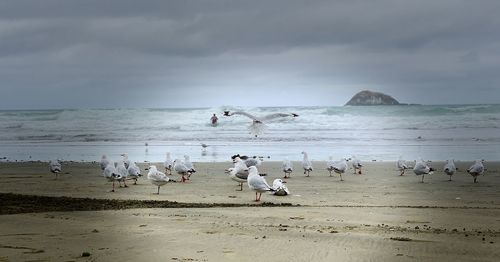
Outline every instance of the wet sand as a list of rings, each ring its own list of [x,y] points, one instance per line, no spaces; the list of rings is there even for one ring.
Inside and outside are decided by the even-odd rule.
[[[110,193],[111,184],[102,177],[97,163],[63,163],[63,171],[58,180],[48,172],[47,163],[0,163],[0,198],[2,202],[0,221],[0,261],[106,261],[117,259],[128,261],[269,261],[368,261],[434,260],[439,261],[496,261],[500,254],[500,163],[486,163],[487,170],[476,185],[465,171],[471,162],[458,163],[459,170],[451,182],[441,171],[443,163],[436,162],[432,164],[439,171],[425,179],[425,184],[410,171],[401,178],[393,162],[365,162],[364,175],[353,175],[351,169],[342,183],[337,176],[329,177],[323,162],[314,162],[315,170],[308,179],[299,171],[300,163],[294,162],[295,171],[287,182],[292,194],[285,197],[262,195],[263,204],[253,202],[255,195],[245,185],[242,192],[238,191],[237,183],[229,179],[223,172],[231,163],[197,163],[197,171],[188,183],[171,183],[162,187],[159,195],[154,194],[157,189],[143,177],[137,184]],[[267,174],[266,179],[270,184],[274,178],[282,177],[279,162],[264,162],[260,171]],[[82,258],[82,252],[89,252],[91,256]]]

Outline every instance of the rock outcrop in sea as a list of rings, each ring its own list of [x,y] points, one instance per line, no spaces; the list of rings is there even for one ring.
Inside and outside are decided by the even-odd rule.
[[[379,92],[375,92],[367,90],[365,90],[358,93],[351,98],[345,105],[356,106],[380,105],[400,105],[400,104],[397,100],[390,96]]]

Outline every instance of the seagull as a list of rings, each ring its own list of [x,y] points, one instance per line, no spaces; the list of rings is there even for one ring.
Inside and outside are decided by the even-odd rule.
[[[422,181],[420,182],[424,183],[424,178],[426,174],[430,174],[429,175],[433,174],[434,169],[432,168],[425,162],[422,159],[416,163],[414,168],[413,169],[414,172],[417,176],[422,175]]]
[[[61,164],[58,160],[51,160],[49,163],[49,170],[53,173],[54,173],[56,177],[55,179],[57,180],[58,176],[62,169]]]
[[[262,161],[255,156],[253,158],[249,158],[245,160],[244,161],[245,163],[248,167],[252,166],[256,166],[257,167],[261,165],[262,163]]]
[[[113,182],[113,188],[111,191],[111,192],[115,192],[115,181],[120,181],[122,178],[120,174],[116,169],[115,166],[110,163],[103,171],[103,175],[108,181]]]
[[[400,176],[403,176],[406,169],[409,169],[408,165],[407,165],[405,160],[404,160],[401,155],[397,163],[397,167],[400,172]]]
[[[115,165],[116,171],[120,174],[121,178],[122,179],[118,180],[119,183],[121,188],[121,183],[123,180],[124,186],[124,187],[128,187],[126,184],[126,180],[128,176],[128,171],[123,161],[117,161],[119,162],[115,162]]]
[[[361,176],[362,172],[361,170],[362,166],[361,161],[354,156],[352,156],[352,161],[353,161],[352,165],[354,170],[354,174],[356,174],[356,171],[359,170],[358,174],[360,174]]]
[[[176,159],[174,162],[174,169],[177,173],[181,175],[181,182],[185,182],[187,180],[185,176],[189,176],[190,174],[190,170],[184,163],[181,159]]]
[[[100,165],[102,172],[110,162],[108,161],[110,160],[108,160],[106,155],[102,155],[102,156],[101,160]]]
[[[256,192],[256,202],[259,202],[261,197],[262,192],[273,191],[275,190],[266,182],[265,178],[260,176],[256,167],[255,166],[251,166],[250,168],[249,166],[249,174],[247,180],[248,187],[252,190]]]
[[[193,164],[190,160],[190,157],[188,155],[184,155],[185,160],[184,161],[185,166],[188,168],[190,173],[187,178],[189,180],[190,175],[196,172],[196,171]]]
[[[285,180],[287,178],[290,178],[290,176],[293,170],[293,166],[291,161],[286,158],[283,160],[282,167],[282,171],[283,171],[285,175],[284,176]]]
[[[344,181],[342,177],[342,174],[345,173],[348,168],[347,162],[348,161],[344,158],[339,161],[333,163],[333,171],[338,174],[340,175],[340,181]]]
[[[137,163],[132,162],[131,163],[127,169],[128,173],[128,179],[130,179],[134,180],[134,185],[137,185],[137,181],[140,176],[142,176],[141,173],[140,168],[135,164]]]
[[[123,162],[126,169],[128,169],[129,165],[130,167],[131,162],[128,158],[128,154],[124,153],[126,154],[121,154],[121,155],[123,158]]]
[[[473,176],[474,180],[474,183],[477,183],[477,176],[482,175],[485,169],[483,163],[485,161],[481,160],[476,160],[474,164],[468,169],[467,170],[468,173]]]
[[[210,145],[204,144],[206,143],[201,143],[202,150],[206,150],[206,148]]]
[[[304,170],[304,174],[307,174],[306,177],[309,177],[309,174],[312,170],[313,172],[313,167],[311,162],[310,162],[308,158],[308,154],[307,153],[303,151],[304,152],[300,152],[304,155],[303,157],[302,166]]]
[[[236,167],[233,167],[226,170],[225,171],[226,175],[227,173],[231,179],[239,183],[240,189],[239,191],[242,191],[243,183],[248,181],[247,180],[249,172],[248,171],[248,167],[246,170],[242,170]]]
[[[326,168],[329,172],[330,174],[330,178],[332,175],[332,173],[334,170],[335,161],[334,163],[333,158],[332,156],[329,156],[329,160],[327,162],[327,168]]]
[[[274,195],[281,196],[285,196],[290,194],[290,192],[286,185],[283,184],[286,183],[286,182],[281,179],[275,179],[273,182],[273,187],[272,187],[275,191],[274,190]]]
[[[156,166],[155,165],[151,165],[149,168],[148,175],[147,174],[148,180],[150,180],[152,184],[156,185],[158,188],[157,194],[159,195],[160,189],[160,187],[164,185],[170,181],[169,177],[168,177],[163,173],[157,170]]]
[[[166,160],[164,162],[165,171],[169,174],[171,175],[172,173],[173,162],[171,158],[170,152],[167,152],[166,155]]]
[[[251,125],[248,127],[251,134],[255,136],[256,137],[264,132],[266,128],[265,122],[278,118],[293,116],[291,117],[297,117],[300,115],[293,113],[275,113],[267,115],[261,117],[257,117],[248,113],[241,111],[232,112],[228,111],[224,111],[224,116],[241,115],[245,116],[249,118],[253,121]]]
[[[456,167],[453,159],[449,160],[447,160],[445,165],[444,166],[444,171],[448,176],[449,174],[449,181],[452,181],[451,177],[456,171]]]

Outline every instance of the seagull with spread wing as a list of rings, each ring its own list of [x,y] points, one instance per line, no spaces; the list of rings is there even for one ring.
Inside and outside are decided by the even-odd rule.
[[[269,114],[264,116],[258,117],[242,111],[231,112],[229,111],[224,111],[224,116],[241,115],[245,116],[249,118],[253,121],[251,125],[248,127],[251,134],[255,136],[256,137],[261,134],[266,130],[266,126],[264,122],[266,122],[274,119],[286,117],[297,117],[300,115],[293,113],[277,113]]]

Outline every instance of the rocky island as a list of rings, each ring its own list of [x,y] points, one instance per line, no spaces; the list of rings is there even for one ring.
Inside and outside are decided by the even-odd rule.
[[[380,105],[400,105],[400,104],[397,100],[390,96],[379,92],[375,92],[367,90],[365,90],[358,93],[351,98],[345,105],[348,106],[357,106]]]

